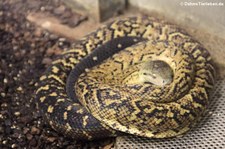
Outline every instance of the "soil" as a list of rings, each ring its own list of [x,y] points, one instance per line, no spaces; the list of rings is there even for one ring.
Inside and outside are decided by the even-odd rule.
[[[36,84],[40,76],[52,61],[55,58],[64,50],[68,49],[74,41],[68,39],[42,29],[27,21],[26,16],[32,12],[42,12],[59,18],[62,24],[65,24],[70,27],[75,27],[87,19],[87,17],[73,12],[68,8],[59,0],[47,0],[43,1],[39,0],[2,0],[0,3],[0,148],[4,149],[11,148],[47,148],[64,148],[68,149],[77,148],[110,148],[113,144],[114,140],[110,139],[88,142],[78,142],[69,138],[67,138],[50,128],[42,119],[36,107],[34,98],[35,94]]]

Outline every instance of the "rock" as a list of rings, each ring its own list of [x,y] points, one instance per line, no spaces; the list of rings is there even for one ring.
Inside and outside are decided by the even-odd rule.
[[[11,147],[12,149],[17,148],[18,145],[16,144],[12,144]]]
[[[26,134],[26,138],[29,140],[31,140],[33,137],[34,136],[30,134]]]
[[[40,134],[40,129],[36,128],[37,127],[32,127],[31,130],[31,134]]]
[[[23,134],[27,134],[29,130],[29,128],[25,127],[23,130]]]
[[[49,142],[53,142],[58,138],[54,137],[47,137],[47,139]]]

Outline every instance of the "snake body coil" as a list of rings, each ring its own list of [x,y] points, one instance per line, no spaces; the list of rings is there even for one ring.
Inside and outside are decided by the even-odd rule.
[[[175,26],[154,18],[148,17],[135,17],[114,21],[81,39],[74,48],[65,52],[57,59],[51,65],[40,79],[39,85],[36,93],[37,103],[38,107],[43,115],[54,129],[67,135],[75,139],[91,139],[107,137],[128,133],[140,136],[156,138],[163,138],[176,136],[182,134],[190,129],[191,125],[201,116],[207,106],[208,102],[209,90],[213,88],[214,80],[214,69],[211,63],[211,58],[208,52],[202,46],[183,31]]]

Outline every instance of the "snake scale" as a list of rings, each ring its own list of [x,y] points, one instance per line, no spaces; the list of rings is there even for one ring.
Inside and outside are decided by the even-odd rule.
[[[36,92],[37,106],[41,113],[53,129],[77,140],[88,140],[121,135],[129,133],[135,135],[152,138],[164,138],[177,136],[187,132],[200,116],[202,115],[208,104],[209,91],[213,88],[215,72],[210,55],[202,45],[176,26],[159,19],[145,16],[146,17],[133,17],[116,20],[104,25],[94,32],[87,35],[74,45],[72,49],[66,51],[54,61],[40,78]]]

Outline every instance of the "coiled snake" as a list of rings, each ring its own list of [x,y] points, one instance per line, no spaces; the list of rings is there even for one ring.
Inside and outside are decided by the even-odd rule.
[[[196,41],[183,31],[175,26],[160,20],[150,17],[134,17],[114,21],[108,24],[103,26],[96,31],[86,36],[77,43],[75,45],[73,49],[66,51],[57,59],[49,67],[40,79],[36,93],[37,105],[43,115],[52,127],[56,130],[75,139],[92,139],[115,136],[126,133],[140,136],[156,138],[163,138],[176,136],[182,134],[190,129],[191,125],[201,116],[207,106],[208,102],[209,90],[213,88],[214,80],[214,69],[211,63],[211,57],[201,44]]]

